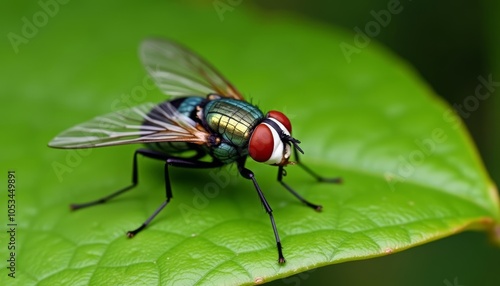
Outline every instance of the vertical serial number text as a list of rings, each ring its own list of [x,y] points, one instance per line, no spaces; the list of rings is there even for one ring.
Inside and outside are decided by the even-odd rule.
[[[16,220],[16,171],[8,171],[7,176],[7,217],[8,221],[7,224],[8,242],[7,240],[8,257],[6,261],[7,262],[8,276],[15,279],[16,269],[16,229],[17,225]]]

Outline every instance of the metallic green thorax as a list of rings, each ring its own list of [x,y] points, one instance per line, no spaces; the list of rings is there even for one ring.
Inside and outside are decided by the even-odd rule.
[[[264,117],[263,113],[256,107],[246,102],[227,98],[223,98],[210,101],[204,106],[204,118],[207,125],[211,130],[221,135],[224,140],[229,142],[238,147],[243,147],[247,145],[252,130]]]
[[[203,116],[207,127],[213,132],[221,136],[222,143],[214,148],[211,148],[210,152],[213,156],[222,161],[228,163],[233,161],[242,156],[246,156],[248,153],[247,147],[252,131],[257,124],[261,122],[264,117],[263,113],[256,107],[247,102],[228,98],[222,98],[208,101],[203,110]]]

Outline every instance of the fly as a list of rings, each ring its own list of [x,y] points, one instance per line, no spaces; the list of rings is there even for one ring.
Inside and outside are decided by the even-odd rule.
[[[231,163],[235,163],[241,176],[251,181],[270,219],[277,246],[279,264],[285,263],[281,243],[270,205],[267,201],[252,171],[244,167],[248,155],[255,161],[277,166],[278,170],[277,179],[282,186],[303,203],[319,212],[323,206],[309,202],[282,180],[286,173],[284,167],[293,162],[289,161],[293,150],[295,163],[320,182],[340,183],[340,178],[325,178],[318,175],[300,161],[299,152],[304,153],[299,146],[300,141],[292,137],[292,126],[290,120],[282,113],[274,110],[264,114],[260,109],[246,101],[239,91],[210,64],[188,49],[173,41],[160,39],[147,39],[140,45],[140,55],[142,63],[161,91],[172,98],[160,104],[147,103],[98,117],[62,132],[49,143],[50,147],[67,149],[92,148],[124,144],[143,143],[144,147],[136,150],[133,156],[132,173],[132,184],[98,200],[80,204],[72,204],[71,208],[75,210],[103,203],[135,187],[138,183],[138,170],[137,159],[138,155],[164,161],[164,176],[166,192],[166,199],[145,222],[136,229],[127,232],[128,237],[133,237],[147,226],[170,201],[173,196],[169,171],[170,166],[190,168],[216,168]]]

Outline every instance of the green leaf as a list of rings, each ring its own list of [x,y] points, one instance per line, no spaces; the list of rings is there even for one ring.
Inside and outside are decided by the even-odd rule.
[[[493,230],[500,218],[497,191],[484,169],[476,151],[460,120],[405,63],[373,42],[346,58],[341,48],[344,44],[355,45],[354,35],[291,16],[273,15],[272,20],[263,21],[263,15],[245,3],[221,14],[211,5],[152,2],[147,4],[118,2],[78,1],[62,5],[42,23],[41,13],[48,13],[35,2],[10,4],[10,15],[2,19],[2,34],[23,36],[26,41],[14,47],[9,41],[0,48],[3,56],[0,85],[11,101],[2,106],[3,128],[8,140],[2,140],[2,170],[16,170],[16,280],[21,285],[88,284],[111,285],[122,284],[246,284],[266,282],[324,265],[385,255],[470,229]],[[294,135],[302,141],[304,163],[325,176],[341,176],[345,182],[341,185],[318,183],[296,166],[288,166],[285,181],[310,201],[324,205],[323,212],[317,213],[301,204],[276,182],[276,167],[249,162],[271,206],[281,236],[287,264],[279,265],[271,226],[251,183],[238,175],[235,166],[213,170],[172,169],[174,199],[147,229],[132,239],[125,238],[126,231],[137,228],[164,200],[163,163],[140,158],[139,167],[140,185],[134,190],[106,204],[74,212],[68,210],[68,204],[99,198],[129,184],[134,146],[62,151],[46,148],[47,142],[60,131],[98,115],[146,101],[159,102],[165,98],[151,86],[136,56],[140,40],[151,35],[160,35],[181,41],[211,61],[252,101],[264,110],[277,109],[288,114],[293,123]],[[24,16],[29,22],[38,21],[31,35],[25,27]],[[6,246],[1,246],[1,259],[10,257]],[[9,269],[4,267],[0,272],[1,280],[6,279]],[[1,233],[1,241],[7,241],[6,231]]]

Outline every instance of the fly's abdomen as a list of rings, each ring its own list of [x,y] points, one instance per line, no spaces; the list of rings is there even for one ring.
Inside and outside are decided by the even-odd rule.
[[[263,113],[256,107],[247,102],[228,98],[221,98],[219,99],[208,101],[203,110],[205,122],[212,131],[219,134],[224,140],[229,142],[237,147],[245,147],[248,143],[252,130],[264,117]]]
[[[196,115],[196,107],[206,100],[205,98],[194,96],[190,97],[178,98],[171,101],[169,101],[180,113],[189,117],[192,119],[194,119]]]
[[[196,114],[196,107],[206,100],[205,98],[194,96],[188,97],[177,98],[173,100],[164,102],[159,105],[169,104],[173,105],[180,113],[193,119],[195,118]],[[147,143],[145,144],[147,148],[169,154],[182,153],[191,150],[195,147],[198,147],[192,144],[184,142],[153,142],[151,143]],[[159,113],[155,110],[152,110],[149,115]]]

